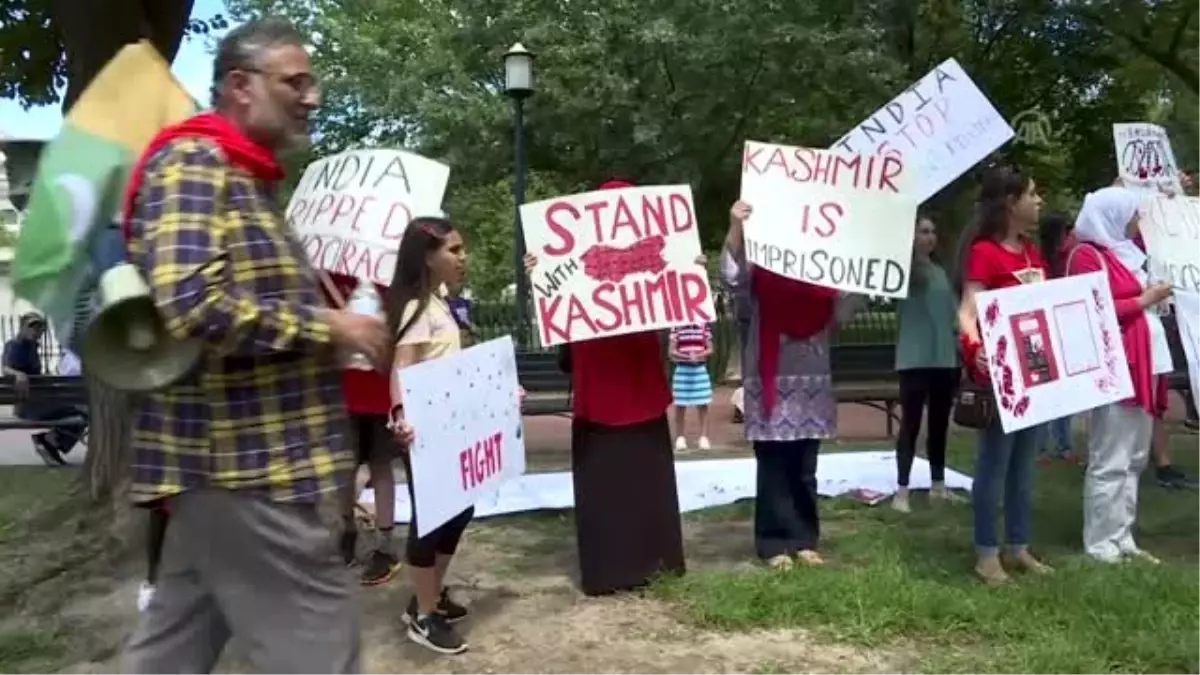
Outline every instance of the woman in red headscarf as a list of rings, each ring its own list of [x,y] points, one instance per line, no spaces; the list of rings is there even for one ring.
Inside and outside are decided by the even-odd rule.
[[[573,397],[572,462],[576,525],[582,590],[590,596],[642,587],[661,573],[682,574],[685,569],[673,453],[666,411],[672,400],[666,376],[664,356],[658,334],[650,331],[569,343],[559,362],[571,375]],[[616,189],[634,186],[628,181],[613,180],[603,183],[599,189]],[[535,255],[525,258],[526,271],[532,274],[538,262]]]
[[[744,245],[743,224],[752,214],[752,206],[739,200],[730,210],[730,224],[721,258],[721,274],[739,302],[750,310],[750,327],[741,346],[744,395],[744,426],[747,438],[752,442],[756,460],[755,546],[758,557],[774,570],[792,569],[797,561],[807,566],[824,564],[817,550],[820,530],[816,472],[821,439],[833,437],[837,432],[836,400],[833,393],[830,363],[829,335],[839,319],[849,318],[865,298],[786,278],[748,262]]]

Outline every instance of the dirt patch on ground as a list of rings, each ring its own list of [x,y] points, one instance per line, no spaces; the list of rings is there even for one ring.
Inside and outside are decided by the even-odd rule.
[[[759,631],[752,633],[727,633],[697,629],[677,622],[671,605],[643,593],[590,599],[576,591],[574,535],[569,514],[542,514],[475,524],[451,573],[457,595],[471,607],[473,616],[463,627],[472,651],[458,657],[439,657],[407,642],[399,616],[411,593],[402,575],[383,587],[363,590],[363,671],[375,673],[414,672],[489,673],[512,672],[895,672],[898,655],[820,642],[802,631]],[[87,584],[92,593],[76,596],[59,614],[63,625],[87,634],[86,655],[72,648],[72,654],[84,657],[65,672],[114,672],[121,643],[135,620],[136,564],[125,579]],[[751,552],[747,522],[712,520],[685,523],[685,535],[691,567],[746,565]],[[221,672],[244,672],[249,668],[233,644],[217,670]]]

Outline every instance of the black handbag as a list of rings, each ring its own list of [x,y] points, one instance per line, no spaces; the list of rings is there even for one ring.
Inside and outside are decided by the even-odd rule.
[[[995,421],[997,413],[997,403],[995,395],[990,384],[981,385],[975,382],[969,377],[964,377],[955,396],[953,411],[953,420],[957,425],[968,428],[981,430],[989,427]]]

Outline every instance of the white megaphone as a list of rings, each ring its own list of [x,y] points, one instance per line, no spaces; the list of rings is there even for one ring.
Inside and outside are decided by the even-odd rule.
[[[98,284],[99,312],[86,328],[80,343],[81,355],[86,371],[109,386],[122,391],[143,392],[157,390],[172,384],[188,373],[202,357],[203,341],[198,338],[181,341],[170,337],[149,294],[149,288],[136,267],[123,261],[102,273]]]

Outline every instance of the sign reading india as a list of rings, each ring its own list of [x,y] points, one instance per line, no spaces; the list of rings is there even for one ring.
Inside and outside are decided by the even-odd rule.
[[[416,216],[435,212],[439,209],[448,181],[449,167],[421,156],[398,150],[374,149],[346,151],[311,163],[306,169],[287,207],[287,218],[300,238],[311,261],[322,270],[359,279],[368,279],[382,286],[390,285],[400,240],[409,222]]]
[[[531,276],[540,340],[544,347],[596,338],[713,321],[716,315],[705,267],[697,262],[701,249],[690,187],[685,184],[602,190],[522,205],[521,214],[527,250],[539,260]]]
[[[928,73],[834,143],[831,149],[853,154],[895,156],[913,168],[918,175],[914,189],[920,202],[924,202],[1014,136],[1013,130],[954,58],[950,58]]]
[[[844,291],[891,297],[907,296],[918,198],[912,190],[915,175],[897,155],[847,155],[832,151],[753,142],[745,145],[740,198],[752,207],[752,214],[744,223],[744,244],[748,261],[782,276]]]
[[[1151,274],[1154,279],[1169,282],[1176,289],[1200,294],[1200,197],[1169,197],[1160,195],[1155,198],[1144,200],[1140,206],[1139,228],[1146,246]]]

